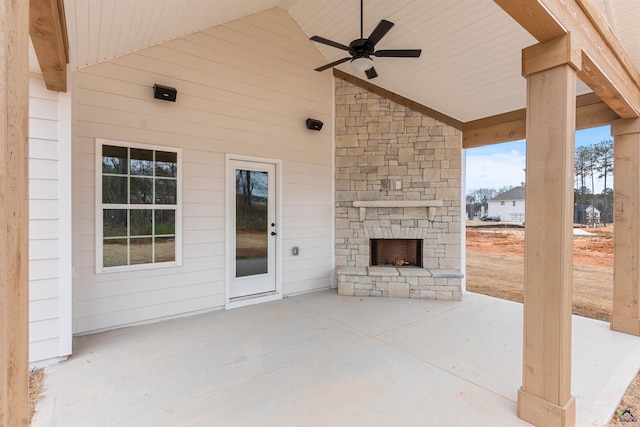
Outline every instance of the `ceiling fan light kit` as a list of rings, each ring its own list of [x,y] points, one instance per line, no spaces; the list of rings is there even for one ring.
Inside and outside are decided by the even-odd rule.
[[[353,41],[348,46],[319,36],[312,36],[310,40],[349,52],[350,56],[338,60],[315,69],[317,71],[323,71],[351,60],[351,67],[354,71],[365,72],[369,80],[378,76],[374,67],[374,63],[371,56],[380,57],[411,58],[418,58],[421,54],[421,49],[375,50],[375,46],[382,38],[394,25],[392,22],[382,19],[367,39],[363,38],[363,0],[361,0],[361,19],[360,38]]]
[[[370,57],[366,56],[361,56],[363,57],[356,57],[351,60],[351,68],[356,71],[360,72],[364,72],[372,68],[373,66],[373,61]]]

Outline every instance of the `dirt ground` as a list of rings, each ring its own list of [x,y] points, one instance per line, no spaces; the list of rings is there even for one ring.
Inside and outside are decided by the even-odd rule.
[[[467,228],[467,290],[519,302],[523,302],[524,264],[524,229]],[[574,236],[574,280],[573,313],[579,315],[606,321],[610,320],[612,303],[613,265],[613,227],[580,230],[593,234],[589,236],[579,235]],[[636,417],[640,417],[640,375],[638,375],[627,391],[612,421],[608,426],[622,426],[630,423],[620,421],[616,415],[629,408]]]

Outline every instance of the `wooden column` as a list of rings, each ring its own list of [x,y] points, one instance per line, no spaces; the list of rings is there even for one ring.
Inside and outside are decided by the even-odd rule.
[[[524,346],[523,359],[523,384],[518,393],[518,417],[538,426],[573,426],[575,422],[575,399],[571,394],[571,333],[573,182],[575,119],[576,57],[570,50],[558,49],[557,40],[529,47],[523,51],[523,73],[527,78],[527,125],[526,188],[527,212],[525,232]],[[561,41],[561,46],[570,47],[568,37]],[[566,52],[558,57],[559,50]]]
[[[614,168],[615,190],[614,267],[613,312],[611,329],[640,336],[640,172],[640,119],[626,119],[612,122],[611,132],[614,137],[615,170]]]
[[[0,426],[28,426],[28,172],[27,168],[28,108],[28,51],[29,23],[28,18],[29,2],[20,0],[0,0]]]

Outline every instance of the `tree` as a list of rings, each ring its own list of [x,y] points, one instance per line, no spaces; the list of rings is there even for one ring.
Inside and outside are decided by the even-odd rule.
[[[483,206],[486,213],[488,206],[488,200],[494,197],[497,193],[495,189],[484,188],[481,188],[470,191],[467,196],[467,203],[472,203],[472,213],[471,217],[475,216],[476,212],[476,208],[481,209]],[[481,206],[477,207],[478,203]]]
[[[581,214],[578,216],[583,220],[580,222],[584,223],[586,216],[584,211],[586,207],[588,188],[584,185],[589,172],[589,159],[591,156],[589,148],[585,146],[581,146],[576,149],[575,153],[574,174],[576,178],[577,189],[580,196],[580,204],[579,208]]]
[[[614,164],[613,163],[614,157],[613,140],[603,140],[595,145],[596,169],[599,179],[604,179],[604,188],[603,193],[605,196],[605,202],[603,206],[603,216],[605,224],[606,225],[607,220],[610,220],[610,213],[611,211],[609,201],[609,197],[607,197],[607,177],[613,173]]]

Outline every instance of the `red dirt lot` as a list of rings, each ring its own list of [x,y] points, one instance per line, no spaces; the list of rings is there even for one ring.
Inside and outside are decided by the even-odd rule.
[[[524,256],[524,229],[467,229],[467,250],[477,252]],[[584,236],[580,235],[574,236],[574,248],[573,252],[574,264],[607,267],[613,267],[613,228],[579,229],[593,234],[593,236]]]

